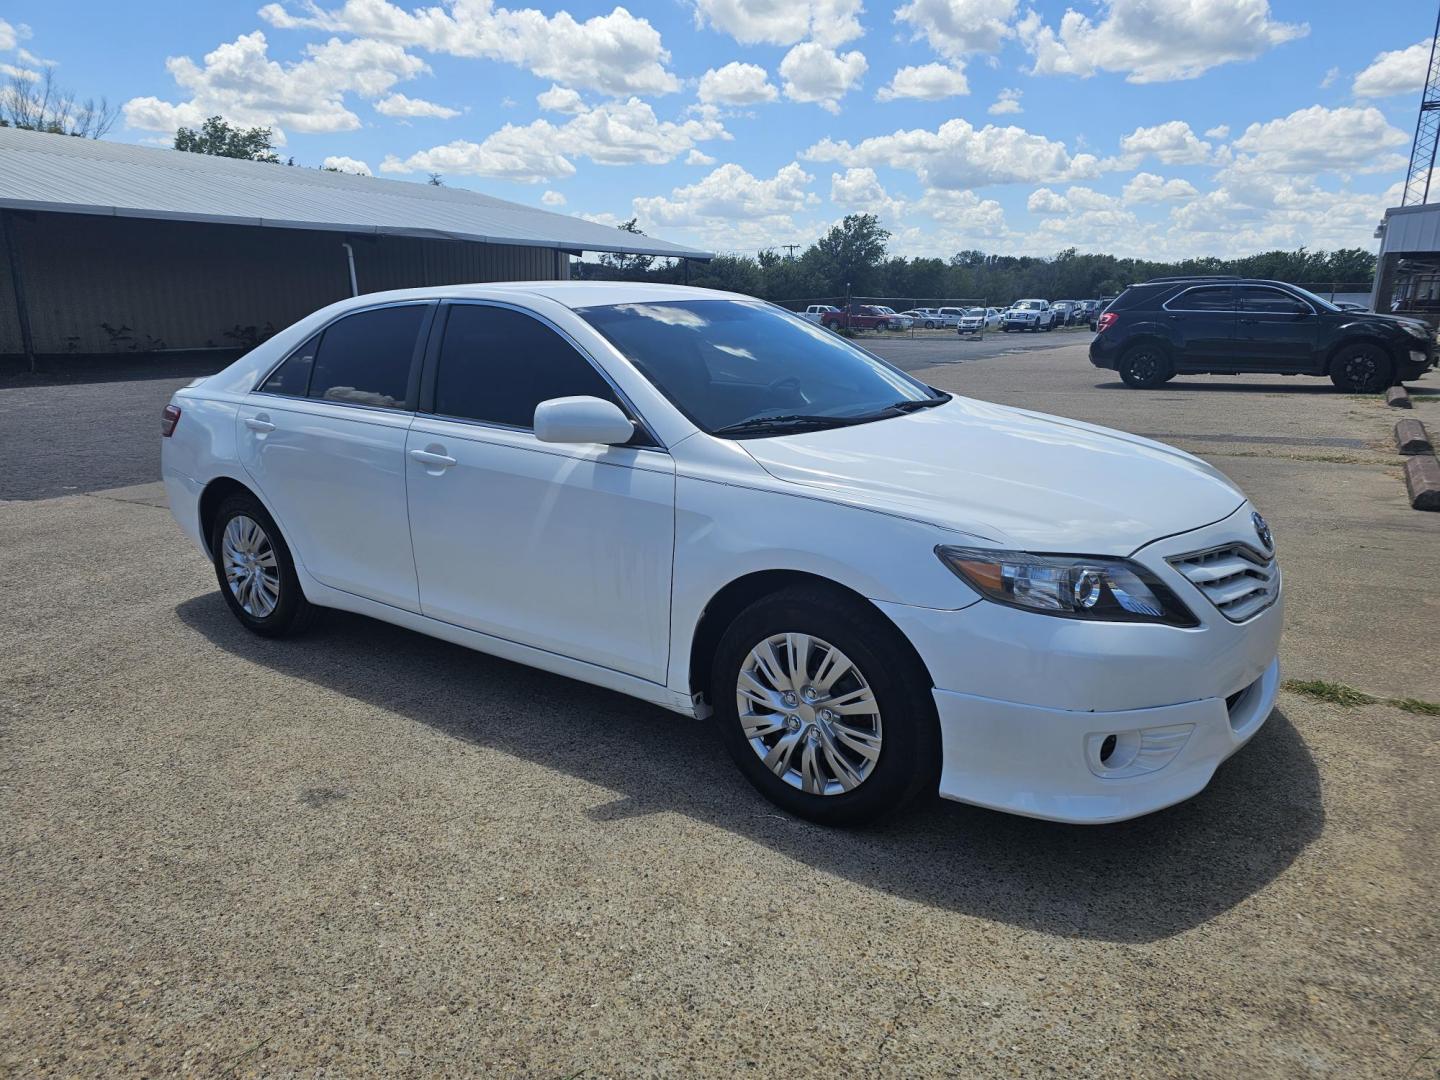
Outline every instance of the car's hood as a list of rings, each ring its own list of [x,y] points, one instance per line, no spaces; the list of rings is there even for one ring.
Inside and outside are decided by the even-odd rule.
[[[740,442],[761,467],[779,480],[827,492],[847,502],[922,520],[1018,549],[1091,554],[1127,554],[1149,541],[1206,525],[1230,515],[1245,498],[1221,473],[1191,455],[1143,438],[1064,419],[957,397],[943,406],[874,423]]]

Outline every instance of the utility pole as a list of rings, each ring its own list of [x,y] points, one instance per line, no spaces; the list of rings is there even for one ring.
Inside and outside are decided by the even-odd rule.
[[[788,251],[788,257],[792,262],[794,259],[794,252],[800,245],[791,243],[793,244],[780,245]]]
[[[1401,206],[1425,204],[1428,200],[1431,177],[1436,164],[1437,150],[1440,146],[1440,53],[1433,37],[1426,82],[1422,94],[1411,158],[1401,202]],[[1440,13],[1437,13],[1436,35],[1440,37]]]

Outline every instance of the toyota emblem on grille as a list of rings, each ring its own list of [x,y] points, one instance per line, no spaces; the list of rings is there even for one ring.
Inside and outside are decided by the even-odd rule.
[[[1258,538],[1263,546],[1268,551],[1274,548],[1272,532],[1264,518],[1257,512],[1252,512],[1252,521]]]

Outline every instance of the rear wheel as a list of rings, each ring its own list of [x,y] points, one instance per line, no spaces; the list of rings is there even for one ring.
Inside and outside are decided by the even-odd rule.
[[[1337,389],[1352,393],[1380,393],[1393,383],[1394,376],[1393,362],[1385,350],[1376,345],[1364,343],[1342,347],[1330,365],[1330,376]]]
[[[860,825],[893,811],[936,783],[940,755],[938,727],[927,674],[894,627],[865,602],[825,588],[801,586],[760,599],[736,618],[720,641],[713,667],[710,693],[723,742],[743,773],[762,794],[789,812],[827,825]]]
[[[219,586],[226,603],[244,626],[261,636],[278,637],[300,633],[311,623],[316,610],[303,595],[290,553],[273,519],[254,495],[236,493],[220,504],[211,526],[210,545]]]
[[[1118,367],[1119,374],[1126,385],[1133,388],[1153,388],[1166,382],[1172,373],[1169,359],[1156,344],[1142,343],[1126,351],[1121,358]]]

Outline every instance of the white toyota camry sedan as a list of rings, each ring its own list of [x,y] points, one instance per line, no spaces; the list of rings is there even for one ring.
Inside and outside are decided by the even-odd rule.
[[[320,607],[345,609],[633,696],[712,723],[748,780],[785,810],[826,823],[861,823],[926,792],[1018,814],[1085,824],[1131,818],[1191,797],[1263,725],[1277,694],[1282,585],[1268,526],[1231,482],[1197,458],[1141,437],[941,393],[796,315],[744,296],[669,286],[552,282],[457,286],[360,296],[319,311],[174,396],[162,419],[163,472],[172,513],[214,566],[222,596],[241,623],[260,635],[297,633]]]

